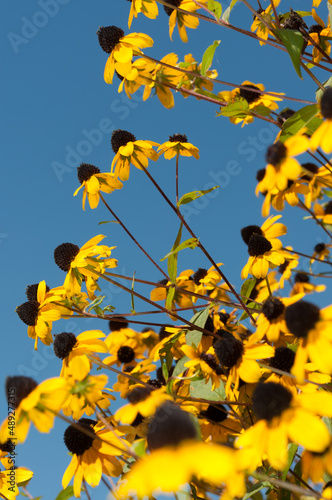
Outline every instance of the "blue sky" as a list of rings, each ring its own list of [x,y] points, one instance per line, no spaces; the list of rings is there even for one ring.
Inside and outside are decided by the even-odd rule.
[[[217,262],[224,262],[223,271],[239,291],[241,285],[240,272],[247,259],[247,252],[240,236],[241,227],[251,224],[262,225],[261,200],[254,195],[256,170],[264,167],[265,150],[274,140],[277,130],[267,122],[257,121],[243,128],[231,124],[227,118],[214,116],[218,110],[215,105],[176,95],[174,109],[166,111],[155,96],[144,103],[140,92],[131,100],[117,92],[117,80],[112,87],[103,81],[103,71],[107,56],[99,47],[96,32],[99,26],[117,25],[128,33],[129,2],[122,0],[78,0],[18,1],[1,6],[3,75],[2,106],[2,222],[0,231],[3,295],[1,303],[3,356],[1,367],[1,381],[7,376],[21,374],[31,376],[39,382],[60,373],[60,361],[54,356],[52,347],[40,346],[37,355],[23,325],[15,313],[15,307],[25,301],[25,286],[45,279],[51,288],[63,284],[64,274],[53,264],[54,247],[68,241],[81,246],[96,234],[106,234],[105,244],[118,247],[111,253],[118,261],[118,272],[157,282],[161,277],[117,224],[109,224],[98,226],[98,222],[112,219],[102,205],[96,210],[81,211],[81,195],[73,197],[78,184],[76,169],[80,162],[92,163],[105,172],[109,171],[113,156],[110,144],[111,131],[120,128],[131,132],[139,139],[165,142],[172,133],[183,133],[200,151],[200,160],[180,158],[180,194],[220,184],[220,189],[197,201],[184,212],[191,226]],[[133,22],[131,30],[149,34],[156,42],[146,53],[158,59],[171,52],[177,52],[180,61],[189,52],[200,61],[206,48],[216,40],[221,40],[212,66],[218,70],[219,79],[240,84],[245,80],[264,84],[268,91],[284,92],[293,97],[313,100],[317,85],[305,76],[303,81],[297,77],[286,53],[266,47],[259,47],[255,41],[231,31],[202,22],[198,30],[189,30],[189,44],[183,44],[175,32],[173,42],[168,37],[168,18],[161,7],[156,22],[141,16]],[[180,224],[143,173],[132,167],[130,179],[122,190],[109,196],[111,207],[157,261],[170,250]],[[19,464],[32,469],[35,474],[29,488],[32,495],[54,498],[61,489],[61,477],[70,460],[62,440],[65,424],[58,422],[50,435],[41,435],[32,429],[26,442],[17,449]],[[305,253],[311,253],[315,244],[326,240],[311,220],[303,221],[298,208],[283,211],[283,219],[289,230],[284,242]],[[161,158],[156,164],[150,163],[150,171],[171,198],[175,198],[175,163]],[[71,331],[77,334],[86,329],[99,328],[108,333],[106,322],[85,322],[74,319],[54,325],[54,332]],[[120,314],[130,310],[130,297],[112,286],[106,286],[103,293]],[[179,270],[211,266],[198,251],[187,250],[179,255]],[[232,23],[249,29],[253,17],[239,1],[231,18]],[[286,12],[289,7],[311,10],[311,1],[282,2],[279,10]],[[2,420],[7,416],[3,390],[1,396]],[[322,306],[328,303],[327,293],[316,298]],[[315,72],[320,81],[328,78],[325,73]],[[99,499],[107,495],[101,485]],[[137,310],[144,310],[145,305],[137,302]],[[220,86],[217,91],[228,89]]]

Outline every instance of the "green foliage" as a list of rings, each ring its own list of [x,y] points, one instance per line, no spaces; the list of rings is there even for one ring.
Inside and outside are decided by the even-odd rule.
[[[66,488],[59,493],[55,500],[67,500],[73,497],[74,495],[74,493],[73,486],[67,486]]]
[[[318,110],[317,105],[313,104],[304,107],[299,110],[291,117],[287,119],[283,125],[281,134],[279,139],[282,143],[299,132],[306,130],[307,133],[312,134],[318,127],[322,123],[322,119],[317,116]]]
[[[207,308],[202,310],[197,313],[191,318],[190,322],[202,328],[204,328],[207,319],[209,315],[209,308]],[[187,345],[193,345],[197,347],[200,341],[201,341],[202,334],[203,333],[197,330],[191,330],[186,333],[186,341]]]
[[[208,0],[207,6],[210,11],[211,12],[212,12],[217,20],[220,19],[222,12],[222,5],[218,2],[214,0]]]
[[[237,2],[239,0],[232,0],[228,8],[227,8],[222,16],[222,20],[225,22],[228,22],[229,20],[230,14],[233,8]]]
[[[302,79],[300,60],[302,48],[303,48],[304,40],[302,35],[299,31],[286,29],[275,29],[274,32],[276,36],[280,39],[287,50],[289,54],[292,61],[294,67],[299,77]]]
[[[181,197],[177,204],[178,208],[182,205],[187,204],[197,199],[202,196],[203,196],[220,187],[221,186],[215,186],[211,188],[206,190],[200,190],[187,193]]]
[[[175,248],[164,257],[161,259],[160,260],[162,261],[171,256],[176,254],[180,251],[186,248],[190,248],[192,249],[196,248],[198,244],[198,240],[195,238],[189,238],[183,242]]]
[[[180,243],[181,240],[182,230],[183,225],[181,221],[180,227],[178,232],[174,243],[168,258],[167,264],[168,266],[168,272],[170,279],[174,284],[177,276],[177,253],[173,253],[174,249],[178,247]]]
[[[222,115],[223,116],[232,117],[245,118],[248,114],[249,109],[249,105],[247,101],[246,100],[242,98],[238,98],[236,101],[225,106],[217,115],[218,116]]]
[[[212,45],[209,46],[206,50],[203,55],[201,66],[201,74],[205,77],[206,73],[211,66],[215,52],[216,48],[218,47],[221,42],[220,40],[215,40]]]

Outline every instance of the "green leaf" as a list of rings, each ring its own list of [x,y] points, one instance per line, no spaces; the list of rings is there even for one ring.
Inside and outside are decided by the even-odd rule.
[[[332,435],[332,419],[328,417],[324,416],[322,419],[322,420],[325,424],[328,429],[330,434]]]
[[[206,384],[203,376],[200,380],[194,380],[190,381],[190,396],[192,397],[204,399],[211,401],[220,401],[220,396],[216,392],[212,390],[212,382],[210,378]]]
[[[229,20],[230,15],[231,11],[238,0],[232,0],[228,8],[227,8],[222,16],[222,20],[225,22],[228,22]]]
[[[294,67],[299,77],[302,79],[300,64],[300,58],[303,45],[304,41],[302,34],[296,30],[282,29],[275,29],[273,31],[282,42],[289,54],[292,61]]]
[[[222,5],[218,2],[214,0],[208,0],[208,2],[207,6],[210,11],[211,12],[213,13],[216,18],[216,19],[220,19],[222,12]]]
[[[294,115],[287,119],[283,125],[281,134],[279,140],[282,142],[293,136],[305,128],[309,134],[314,132],[322,122],[321,118],[316,116],[318,112],[318,108],[316,104],[312,104],[304,107],[297,111]]]
[[[183,242],[178,246],[161,259],[160,260],[162,261],[168,258],[172,255],[176,254],[183,249],[187,248],[191,248],[192,249],[196,248],[198,244],[198,240],[195,238],[189,238]]]
[[[204,328],[207,319],[209,315],[209,308],[207,308],[200,311],[194,315],[190,322],[202,328]],[[189,346],[193,344],[193,345],[197,347],[197,346],[201,340],[202,334],[203,333],[197,330],[191,330],[186,333],[186,342]]]
[[[172,309],[172,305],[175,293],[175,288],[174,286],[170,286],[169,288],[168,286],[167,292],[165,304],[165,307],[166,309],[171,311]]]
[[[144,456],[146,453],[145,449],[146,439],[142,438],[144,439],[139,439],[134,441],[132,445],[132,448],[135,453],[140,457]]]
[[[253,290],[256,283],[256,278],[254,277],[250,278],[249,278],[242,284],[240,292],[241,295],[249,298],[252,291]]]
[[[73,497],[74,495],[74,493],[73,486],[67,486],[66,488],[59,493],[55,500],[66,500]]]
[[[296,464],[294,468],[294,471],[296,475],[300,478],[302,478],[302,469],[301,458]],[[301,485],[301,482],[296,478],[298,477],[294,476],[295,481],[297,485]]]
[[[178,202],[177,205],[179,207],[182,205],[187,204],[206,194],[207,194],[216,189],[221,187],[217,185],[207,190],[200,190],[187,193],[182,196]]]
[[[315,95],[316,97],[317,102],[321,102],[320,101],[323,94],[323,91],[319,88],[318,88]],[[323,86],[327,88],[328,87],[332,86],[332,77],[331,77],[323,83]],[[331,6],[330,5],[332,11],[332,4]]]
[[[176,279],[177,275],[177,253],[173,254],[172,251],[178,246],[179,246],[181,239],[183,223],[181,222],[179,230],[176,238],[170,253],[167,264],[168,264],[168,273],[171,281],[174,283]]]
[[[132,292],[131,294],[131,313],[135,313],[134,299],[134,295]],[[133,278],[131,288],[132,291],[134,291],[135,275],[135,271],[133,274]]]
[[[265,488],[273,488],[272,484],[267,481],[261,481],[263,482],[258,482],[251,487],[243,497],[242,500],[246,500],[250,498],[256,493]]]
[[[179,376],[181,374],[186,370],[186,367],[184,367],[184,364],[191,359],[187,356],[183,356],[177,363],[173,371],[172,376],[173,377]]]
[[[220,99],[220,97],[218,95],[203,89],[195,88],[196,95],[197,94],[198,94],[206,96],[218,101],[223,102]]]
[[[224,383],[220,380],[220,384],[218,388],[215,388],[214,392],[219,396],[219,400],[227,400],[226,395]]]
[[[218,116],[222,115],[222,116],[243,118],[247,116],[248,114],[249,109],[249,105],[247,101],[246,100],[242,98],[238,98],[235,102],[229,104],[223,108],[222,109],[217,115]]]
[[[110,220],[112,221],[101,221],[97,224],[100,225],[110,223],[114,223],[119,224],[119,222],[115,220]]]
[[[93,309],[94,309],[102,303],[105,298],[105,296],[97,296],[95,300],[88,305],[87,311],[89,312]]]
[[[251,303],[246,304],[247,307],[251,309],[261,309],[261,306],[258,304],[254,302],[249,302]],[[248,316],[245,310],[242,314],[238,321],[238,323],[244,319],[246,319]]]
[[[215,51],[221,42],[220,40],[216,40],[215,42],[206,49],[203,55],[200,72],[204,77],[206,74],[206,72],[210,67],[212,63]]]
[[[286,467],[283,471],[282,476],[282,480],[285,481],[289,470],[292,464],[296,453],[298,449],[298,445],[295,443],[290,443],[288,446],[288,459]]]

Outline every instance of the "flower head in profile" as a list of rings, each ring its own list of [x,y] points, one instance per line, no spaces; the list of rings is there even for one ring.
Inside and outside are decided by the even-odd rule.
[[[55,335],[54,344],[54,352],[56,356],[62,360],[62,367],[60,376],[66,378],[70,376],[74,377],[75,380],[83,380],[88,374],[92,367],[92,362],[87,356],[97,352],[106,353],[108,350],[107,345],[100,339],[105,337],[105,334],[99,330],[84,331],[76,337],[72,332],[63,332]]]
[[[178,60],[178,56],[174,53],[169,53],[161,59],[159,64],[156,64],[150,76],[149,83],[145,87],[143,98],[144,102],[150,95],[153,88],[161,104],[168,109],[174,107],[174,97],[171,90],[177,86],[181,80],[183,73],[179,72],[176,67]]]
[[[301,300],[287,307],[285,315],[286,323],[288,329],[294,336],[298,338],[298,345],[294,365],[292,369],[292,374],[296,376],[302,382],[304,378],[304,371],[308,358],[314,363],[319,371],[326,374],[332,374],[332,340],[331,336],[332,318],[332,306],[321,309],[313,303]]]
[[[35,350],[37,350],[38,341],[39,339],[46,345],[50,345],[53,341],[51,332],[52,330],[52,322],[60,319],[64,308],[53,303],[61,301],[63,298],[63,293],[57,293],[56,290],[47,290],[47,286],[45,281],[41,281],[37,286],[37,292],[34,296],[34,298],[20,305],[16,308],[16,312],[23,322],[28,325],[28,337],[35,339]]]
[[[128,20],[128,28],[130,29],[133,18],[134,16],[136,19],[139,13],[143,13],[147,18],[151,19],[155,19],[158,15],[158,6],[155,0],[131,0],[131,7]]]
[[[321,391],[308,394],[294,394],[281,384],[270,382],[258,384],[253,395],[253,410],[257,418],[257,422],[240,436],[236,443],[237,447],[242,448],[239,459],[246,468],[253,470],[260,464],[265,454],[272,467],[278,470],[283,470],[287,464],[288,456],[288,442],[294,442],[311,451],[319,453],[324,451],[330,443],[330,437],[328,429],[318,416],[322,414],[329,415],[332,411],[332,395]]]
[[[251,31],[256,32],[257,36],[261,38],[260,45],[264,45],[265,44],[264,40],[267,40],[269,35],[274,36],[272,32],[262,22],[256,15],[253,22],[251,26]],[[271,5],[268,5],[266,9],[261,8],[257,9],[258,14],[273,28],[274,26],[271,22],[275,22]],[[277,5],[275,1],[275,5]]]
[[[188,372],[190,375],[196,372],[200,373],[204,376],[206,384],[210,379],[212,383],[211,389],[213,390],[220,385],[220,376],[224,373],[215,354],[215,352],[212,347],[205,352],[202,346],[200,342],[196,348],[195,346],[183,345],[181,349],[182,349],[183,353],[190,359],[183,366],[192,369]]]
[[[131,33],[125,37],[123,29],[113,26],[109,26],[107,27],[100,27],[97,32],[99,43],[101,47],[109,56],[105,66],[104,77],[106,83],[112,83],[115,70],[122,76],[126,76],[132,69],[132,60],[134,55],[142,55],[142,53],[140,49],[153,46],[153,41],[148,35],[141,33]]]
[[[77,424],[73,424],[68,427],[64,434],[64,442],[72,456],[71,461],[64,474],[62,480],[62,485],[65,489],[73,477],[74,494],[76,498],[80,498],[82,482],[84,479],[90,486],[95,487],[99,484],[103,474],[110,476],[116,477],[120,475],[122,471],[122,465],[116,457],[122,455],[124,449],[131,445],[122,438],[115,428],[113,433],[104,428],[94,420],[87,418],[81,418]]]
[[[1,460],[2,466],[2,471],[0,471],[0,494],[1,498],[8,500],[15,500],[20,495],[19,486],[24,486],[33,476],[33,472],[25,468],[21,467],[17,467],[13,465],[14,461],[12,458],[5,458]],[[15,455],[15,450],[13,450],[13,451]]]
[[[15,407],[15,424],[12,431],[10,427],[10,418],[8,417],[3,423],[0,430],[0,442],[3,443],[14,436],[18,442],[24,442],[27,436],[30,426],[31,421],[40,433],[48,433],[53,426],[56,413],[60,412],[63,403],[68,395],[69,388],[66,380],[62,378],[52,378],[44,381],[38,385],[32,378],[23,376],[15,376],[6,378],[6,393],[10,398],[10,404]]]
[[[128,393],[127,397],[129,404],[122,407],[115,414],[115,418],[125,424],[131,424],[135,419],[139,412],[144,417],[155,415],[154,414],[157,408],[163,403],[168,400],[172,400],[172,397],[166,394],[164,387],[154,390],[150,387],[146,385],[145,386],[138,384]]]
[[[189,143],[186,135],[182,134],[174,134],[170,136],[168,141],[160,145],[158,149],[158,156],[164,155],[165,159],[171,159],[177,155],[186,156],[192,156],[197,159],[199,159],[199,152],[198,148]]]
[[[327,224],[332,225],[332,200],[322,206],[318,203],[315,203],[314,207],[314,211],[316,218],[322,222],[323,224]]]
[[[326,287],[325,285],[315,285],[310,282],[310,277],[307,273],[301,272],[297,272],[294,277],[294,284],[290,294],[292,296],[302,293],[303,294],[307,294],[315,292],[321,292],[325,291]]]
[[[194,91],[201,90],[206,90],[213,93],[213,82],[210,80],[217,78],[218,74],[216,70],[206,70],[205,76],[209,78],[209,80],[202,78],[202,64],[196,62],[192,54],[186,54],[184,57],[184,63],[180,63],[179,66],[185,66],[186,71],[190,71],[190,72],[195,74],[196,76],[191,75],[193,74],[184,73],[181,82],[181,89],[186,89]],[[184,98],[188,98],[189,94],[185,92],[181,92]],[[200,98],[198,94],[194,97],[199,100]]]
[[[326,244],[323,242],[315,245],[314,250],[310,264],[314,262],[316,258],[322,260],[329,260],[330,252],[331,247],[332,249],[332,244]]]
[[[314,42],[321,47],[326,54],[330,55],[331,50],[331,46],[329,38],[331,35],[330,22],[330,18],[326,26],[323,20],[319,17],[314,8],[312,8],[311,12],[313,17],[317,24],[310,26],[308,30],[308,33]],[[314,62],[319,63],[324,56],[322,52],[314,45],[310,39],[308,41],[308,46],[313,44],[312,58]]]
[[[148,167],[148,159],[156,161],[158,157],[156,152],[153,148],[153,146],[158,146],[158,144],[152,141],[136,140],[135,136],[130,132],[118,129],[118,130],[113,131],[111,139],[112,150],[116,154],[112,162],[111,168],[115,178],[119,178],[124,181],[129,179],[130,169],[130,165],[132,164],[137,168],[141,170]]]
[[[199,23],[199,19],[189,14],[194,12],[200,8],[196,3],[191,0],[171,0],[167,2],[183,10],[188,11],[189,15],[167,6],[163,6],[165,11],[169,17],[169,35],[172,41],[172,37],[175,26],[177,25],[179,33],[181,39],[184,43],[188,42],[188,36],[187,38],[186,28],[194,29],[198,27]],[[207,0],[202,0],[201,4],[205,4]]]
[[[75,191],[74,196],[76,196],[81,189],[84,188],[83,192],[82,205],[83,210],[85,210],[85,203],[87,197],[91,209],[97,208],[100,198],[99,193],[100,191],[108,193],[112,193],[116,189],[121,189],[123,185],[118,179],[115,179],[113,174],[109,173],[100,173],[99,168],[89,164],[83,163],[77,168],[78,174],[78,179],[82,185]]]
[[[58,246],[54,251],[54,259],[59,268],[67,273],[64,283],[64,288],[73,293],[79,294],[81,290],[82,282],[85,281],[90,299],[94,299],[94,292],[97,287],[98,273],[104,274],[106,268],[113,268],[117,266],[117,259],[108,258],[115,247],[109,247],[105,245],[97,245],[101,240],[105,238],[102,234],[94,237],[87,242],[80,248],[76,244],[68,243],[64,243]]]

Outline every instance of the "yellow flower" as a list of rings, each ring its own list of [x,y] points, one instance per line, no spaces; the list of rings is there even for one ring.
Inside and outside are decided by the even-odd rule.
[[[200,90],[206,90],[212,92],[213,90],[213,83],[209,80],[203,79],[201,73],[201,62],[199,65],[191,54],[187,54],[184,58],[184,63],[180,63],[180,68],[183,64],[184,69],[191,72],[196,74],[198,76],[194,76],[189,74],[183,74],[181,82],[181,87],[186,89],[195,91]],[[213,79],[217,78],[218,74],[216,70],[207,70],[205,76]],[[185,92],[180,92],[184,98],[188,98],[189,94]],[[196,99],[200,99],[199,95],[195,95]]]
[[[74,475],[74,480],[73,484],[75,497],[80,497],[82,483],[83,479],[92,487],[98,486],[103,474],[110,476],[116,477],[120,475],[122,471],[122,467],[116,456],[122,455],[126,447],[131,445],[121,438],[120,434],[115,428],[114,433],[105,429],[93,419],[81,418],[76,425],[72,425],[67,428],[64,435],[64,440],[68,449],[72,454],[72,459],[63,476],[62,481],[63,488],[67,487]]]
[[[105,387],[109,378],[105,375],[92,375],[78,381],[71,377],[67,379],[70,389],[68,396],[62,406],[63,413],[67,416],[71,416],[76,420],[81,418],[84,413],[88,416],[90,416],[96,411],[96,405],[101,408],[105,409],[109,407],[110,401],[116,399],[114,396],[106,392],[106,390],[111,391]]]
[[[310,149],[315,151],[319,147],[326,153],[332,153],[332,87],[328,87],[324,92],[321,99],[320,104],[321,114],[325,119],[322,123],[312,135],[310,142]]]
[[[62,378],[54,378],[48,379],[38,385],[34,380],[28,377],[8,377],[6,383],[8,395],[15,399],[14,403],[10,403],[15,409],[15,423],[14,427],[9,415],[2,425],[0,431],[0,442],[5,442],[9,439],[17,438],[17,442],[24,442],[27,436],[32,421],[39,432],[48,433],[53,426],[55,414],[60,412],[63,403],[68,395],[69,389],[67,381]],[[9,398],[9,403],[13,400]]]
[[[151,84],[153,77],[153,72],[156,68],[157,64],[145,58],[138,58],[133,62],[132,66],[132,70],[123,77],[118,89],[119,94],[124,89],[129,99],[131,99],[133,94],[143,85],[147,87]],[[143,101],[145,101],[148,97],[144,90]]]
[[[185,156],[189,157],[190,156],[196,157],[194,158],[199,159],[199,152],[198,148],[194,146],[190,143],[188,143],[187,136],[182,134],[175,134],[169,137],[169,141],[168,141],[160,145],[158,149],[158,157],[164,154],[164,159],[171,159],[177,155]]]
[[[33,472],[25,468],[19,467],[18,469],[13,463],[13,459],[8,459],[5,461],[2,460],[2,464],[4,465],[4,470],[0,472],[0,494],[1,498],[8,500],[15,500],[20,493],[18,486],[22,485],[28,481],[33,477]]]
[[[156,366],[152,364],[150,360],[148,359],[142,361],[135,366],[128,370],[129,367],[122,371],[125,373],[122,375],[118,375],[117,382],[113,386],[113,390],[120,393],[120,398],[126,398],[128,394],[131,390],[133,386],[140,382],[147,383],[150,377],[147,373],[150,372],[155,371]],[[136,377],[136,381],[125,376],[128,374],[135,379]]]
[[[330,19],[326,27],[323,20],[319,17],[314,9],[312,9],[311,13],[317,24],[310,27],[308,31],[310,36],[316,44],[320,46],[327,55],[329,55],[331,51],[331,45],[327,37],[331,37],[330,23]],[[313,61],[317,63],[321,61],[324,56],[321,51],[318,50],[317,47],[313,46],[312,57]],[[312,44],[311,40],[308,40],[308,46]]]
[[[131,470],[126,476],[126,483],[121,484],[118,493],[121,498],[128,498],[132,495],[136,495],[141,500],[144,496],[151,498],[156,491],[168,492],[175,492],[183,485],[195,477],[199,480],[220,487],[221,483],[225,485],[223,492],[223,498],[228,499],[244,496],[245,491],[243,474],[239,472],[236,452],[229,447],[214,444],[210,445],[202,442],[185,441],[174,447],[166,447],[153,451],[150,455],[146,455],[134,464]],[[171,474],[164,474],[171,468]]]
[[[128,28],[130,28],[132,23],[133,17],[137,18],[138,13],[142,12],[144,15],[150,19],[155,19],[158,15],[158,8],[157,3],[153,0],[132,0],[131,5],[128,22]]]
[[[251,26],[251,31],[254,32],[256,31],[257,36],[267,41],[269,35],[274,37],[273,32],[269,31],[265,25],[261,22],[259,18],[255,16],[254,20]],[[274,22],[273,12],[271,13],[272,6],[270,5],[265,9],[260,8],[256,11],[264,18],[264,20],[274,28],[273,20]],[[265,45],[265,41],[259,41],[260,45]]]
[[[28,325],[28,337],[35,339],[34,349],[37,350],[38,340],[39,339],[46,345],[50,345],[53,341],[51,332],[52,330],[52,322],[60,319],[64,309],[68,315],[68,310],[51,302],[63,301],[64,290],[58,289],[47,291],[46,281],[41,281],[38,286],[36,300],[30,300],[22,304],[16,308],[16,311],[21,320]]]
[[[158,146],[158,144],[152,141],[136,140],[135,136],[129,132],[119,129],[114,131],[113,131],[111,140],[112,148],[115,154],[111,167],[113,173],[116,179],[120,178],[123,181],[128,180],[130,172],[130,165],[132,164],[136,167],[141,170],[148,167],[148,159],[156,161],[158,157],[156,152],[151,146]]]
[[[107,344],[99,339],[105,337],[105,334],[99,330],[84,331],[76,337],[72,332],[65,332],[55,335],[54,346],[54,351],[56,356],[63,360],[60,376],[66,378],[70,376],[74,377],[77,380],[83,380],[88,374],[92,367],[92,362],[87,356],[97,352],[108,352]]]
[[[310,279],[309,275],[302,272],[299,272],[295,274],[294,280],[294,284],[290,294],[292,296],[302,293],[303,295],[315,292],[321,292],[325,291],[326,287],[325,285],[315,285],[311,283],[310,284]]]
[[[164,402],[168,400],[172,400],[171,396],[165,393],[165,387],[154,390],[148,386],[144,386],[137,384],[127,396],[130,404],[127,405],[119,409],[115,414],[115,418],[125,424],[131,424],[135,419],[139,412],[143,417],[152,416],[155,412],[158,406],[159,406]]]
[[[186,43],[188,39],[186,31],[186,27],[193,29],[197,28],[199,24],[199,19],[189,14],[194,12],[200,8],[196,3],[191,0],[172,0],[170,3],[177,7],[190,13],[188,14],[184,14],[175,9],[168,7],[164,6],[164,10],[169,16],[169,35],[172,41],[172,37],[175,26],[178,25],[178,29],[181,40]],[[206,4],[206,0],[202,0],[202,4]]]
[[[228,441],[228,435],[236,435],[240,434],[242,427],[241,422],[235,418],[231,413],[227,411],[224,405],[216,404],[213,403],[203,407],[207,409],[202,409],[198,415],[201,432],[203,440],[208,442],[211,441],[215,443],[224,443]]]
[[[329,260],[330,250],[331,247],[332,249],[332,244],[318,243],[314,248],[314,252],[311,259],[310,264],[311,264],[315,261],[315,257],[321,260]]]
[[[150,84],[145,86],[143,97],[144,102],[149,97],[152,89],[155,89],[155,92],[162,105],[168,109],[174,107],[174,98],[171,89],[177,86],[184,74],[176,70],[176,65],[179,57],[174,53],[170,53],[162,58],[159,64],[156,65],[151,75],[151,79]],[[172,69],[164,65],[166,64],[172,66]]]
[[[332,475],[332,449],[329,445],[325,451],[319,454],[310,452],[305,450],[302,455],[301,460],[301,464],[302,476],[304,480],[311,479],[315,483],[319,483],[323,478],[324,473],[326,472],[330,475]]]
[[[258,421],[238,438],[236,446],[242,449],[239,456],[240,463],[251,471],[261,464],[262,459],[266,456],[272,467],[278,470],[282,470],[286,467],[288,459],[288,442],[294,442],[311,451],[319,453],[323,452],[330,443],[330,436],[327,428],[317,415],[332,415],[332,395],[321,391],[317,391],[313,393],[296,395],[280,384],[269,382],[259,384],[255,390],[253,397],[253,409]]]
[[[304,366],[309,358],[317,367],[320,372],[327,374],[332,374],[332,337],[331,333],[332,321],[332,305],[320,310],[315,304],[302,300],[287,307],[286,312],[286,324],[289,331],[299,339],[294,365],[292,369],[292,374],[296,376],[300,382],[304,380]]]
[[[58,246],[54,252],[54,259],[59,268],[67,273],[64,283],[65,289],[74,293],[79,294],[81,290],[82,282],[86,280],[87,289],[90,299],[94,299],[94,290],[98,287],[97,282],[98,276],[94,271],[103,274],[106,268],[113,268],[117,266],[117,260],[106,258],[110,256],[111,252],[115,247],[109,247],[105,245],[97,245],[101,240],[105,238],[102,234],[94,237],[87,242],[80,248],[76,245],[71,243],[64,243]]]
[[[192,368],[189,373],[191,374],[197,370],[202,373],[205,378],[205,384],[211,379],[212,383],[212,390],[213,390],[220,385],[220,380],[219,376],[224,373],[222,369],[219,365],[218,361],[215,356],[215,350],[211,347],[206,353],[203,349],[202,345],[199,343],[197,347],[193,346],[183,345],[182,348],[183,354],[191,359],[185,363],[183,367]]]
[[[100,197],[99,194],[100,191],[108,193],[112,193],[116,189],[121,189],[123,185],[117,178],[116,180],[111,173],[100,173],[100,169],[94,166],[94,165],[82,163],[78,169],[78,178],[81,184],[81,186],[75,191],[74,196],[76,196],[80,189],[84,188],[83,192],[82,205],[83,210],[85,210],[85,206],[86,196],[88,199],[91,210],[98,207]]]
[[[283,191],[287,189],[289,181],[294,181],[301,175],[301,166],[293,157],[305,152],[309,147],[309,139],[304,135],[298,134],[288,139],[283,143],[277,142],[269,147],[266,154],[266,160],[268,163],[265,170],[265,174],[263,178],[258,184],[256,188],[256,193],[261,192],[271,191],[276,187],[279,191]]]
[[[131,33],[125,37],[122,29],[115,26],[109,26],[107,27],[100,27],[97,33],[100,46],[109,56],[105,66],[104,77],[106,83],[112,83],[115,70],[122,76],[126,76],[132,69],[132,59],[134,55],[142,55],[141,48],[150,47],[153,45],[153,41],[148,35],[141,33]]]
[[[268,358],[274,355],[274,348],[266,344],[256,343],[254,338],[250,337],[249,340],[240,341],[228,332],[223,331],[220,338],[214,342],[214,349],[221,365],[225,368],[229,369],[229,373],[225,389],[227,397],[232,397],[233,392],[238,390],[240,379],[248,383],[254,383],[258,382],[262,374],[261,369],[256,360]]]
[[[172,300],[171,309],[175,311],[175,304],[182,308],[192,307],[195,298],[189,294],[184,293],[176,289]],[[195,287],[194,282],[190,278],[194,271],[190,269],[188,270],[182,271],[176,279],[176,286],[181,288],[190,292],[195,292]],[[157,283],[164,286],[158,286],[151,291],[150,296],[150,300],[157,301],[166,300],[168,288],[165,288],[172,285],[172,283],[166,279],[161,281]],[[170,316],[172,319],[173,317],[171,314]]]

